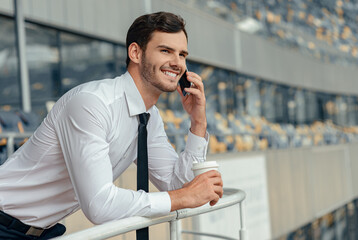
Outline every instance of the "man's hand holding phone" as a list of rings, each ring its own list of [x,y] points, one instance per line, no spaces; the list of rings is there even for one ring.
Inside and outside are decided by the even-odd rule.
[[[188,73],[187,69],[181,77],[179,81],[179,86],[180,84],[181,91],[184,97],[185,96],[187,95],[187,91],[186,93],[185,88],[189,88],[191,87],[191,83],[188,81],[187,76],[187,71]]]
[[[205,97],[204,86],[201,78],[198,74],[189,71],[185,71],[185,72],[181,78],[182,79],[181,83],[179,82],[177,89],[181,97],[182,104],[184,109],[190,116],[191,122],[191,126],[190,131],[194,134],[198,136],[204,137],[206,132],[207,123],[206,118],[206,111],[205,113],[206,101]]]

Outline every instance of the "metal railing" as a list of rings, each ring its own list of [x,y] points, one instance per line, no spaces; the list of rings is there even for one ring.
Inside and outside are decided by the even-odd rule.
[[[2,139],[6,139],[7,156],[9,157],[14,151],[15,149],[15,139],[19,139],[23,140],[30,137],[33,133],[34,132],[26,132],[22,133],[12,132],[6,132],[4,133],[0,133],[0,140]]]
[[[56,240],[63,240],[82,239],[87,240],[104,239],[112,237],[132,231],[158,224],[168,222],[170,223],[170,240],[181,240],[181,233],[214,237],[222,239],[227,239],[232,240],[236,238],[214,234],[205,233],[188,231],[182,231],[180,228],[180,223],[178,220],[214,211],[234,205],[239,204],[240,210],[239,214],[240,216],[240,225],[238,229],[240,240],[247,240],[247,236],[245,226],[245,218],[243,201],[246,196],[245,192],[237,189],[228,188],[224,188],[224,195],[215,206],[211,206],[208,204],[197,208],[189,209],[183,209],[171,212],[171,213],[165,216],[148,218],[146,217],[141,217],[137,216],[113,221],[67,235],[56,238]]]

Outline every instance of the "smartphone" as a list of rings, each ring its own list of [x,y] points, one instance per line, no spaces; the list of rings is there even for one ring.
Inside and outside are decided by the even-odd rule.
[[[186,88],[190,88],[191,84],[192,83],[188,81],[187,78],[187,69],[181,77],[179,81],[179,83],[183,96],[186,96],[188,93],[183,89]]]

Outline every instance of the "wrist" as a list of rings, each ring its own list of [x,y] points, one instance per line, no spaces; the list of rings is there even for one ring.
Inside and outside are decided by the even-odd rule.
[[[185,189],[183,188],[175,190],[169,191],[168,191],[171,201],[171,211],[179,210],[180,209],[187,208],[189,205],[189,201],[186,196]]]
[[[207,123],[206,118],[204,119],[199,121],[191,120],[191,124],[190,131],[194,134],[201,137],[205,137],[206,132],[207,128]]]

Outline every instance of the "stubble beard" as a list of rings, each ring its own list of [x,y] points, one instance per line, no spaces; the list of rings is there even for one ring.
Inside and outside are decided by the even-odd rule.
[[[165,83],[161,80],[155,76],[155,66],[148,61],[147,60],[145,55],[143,52],[143,56],[141,64],[143,66],[140,70],[140,74],[146,83],[161,91],[162,92],[173,92],[176,90],[176,86],[174,87],[169,86],[171,85],[165,85]]]

